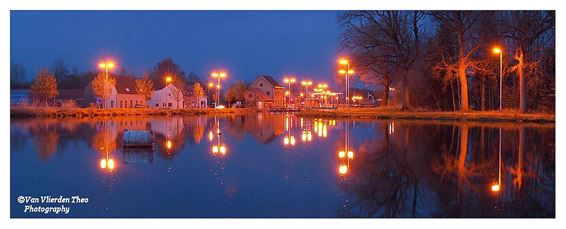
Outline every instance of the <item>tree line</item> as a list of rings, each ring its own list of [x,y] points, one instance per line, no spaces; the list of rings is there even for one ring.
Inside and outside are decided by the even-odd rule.
[[[347,11],[339,14],[339,22],[343,29],[341,44],[344,51],[349,55],[362,83],[379,87],[383,106],[389,106],[392,85],[396,85],[396,95],[403,110],[414,108],[430,110],[458,110],[462,111],[477,110],[499,110],[499,55],[491,51],[496,47],[502,50],[503,98],[503,107],[507,109],[516,109],[521,112],[533,111],[554,112],[555,94],[555,11]]]
[[[213,88],[207,88],[198,76],[193,72],[186,73],[182,70],[181,66],[177,64],[170,58],[166,58],[156,64],[153,69],[149,69],[144,71],[141,76],[136,76],[132,73],[128,72],[125,67],[121,67],[119,72],[115,74],[111,73],[107,79],[104,72],[97,70],[92,70],[80,73],[74,66],[71,72],[69,71],[62,59],[56,59],[50,68],[41,68],[33,80],[28,82],[26,79],[26,70],[23,65],[15,63],[11,63],[10,80],[11,89],[29,89],[33,98],[47,106],[54,98],[58,96],[60,89],[88,89],[92,91],[94,95],[105,100],[110,94],[104,92],[116,85],[116,76],[125,77],[135,77],[135,91],[143,97],[146,101],[150,99],[154,90],[163,88],[167,85],[166,78],[170,78],[170,83],[176,87],[171,87],[172,97],[179,103],[183,100],[184,96],[189,95],[200,97],[208,96],[210,101],[214,101],[216,94]],[[244,92],[248,88],[247,84],[242,81],[238,81],[229,86],[224,94],[224,100],[230,103],[240,101],[244,101]],[[187,85],[193,86],[187,89]]]

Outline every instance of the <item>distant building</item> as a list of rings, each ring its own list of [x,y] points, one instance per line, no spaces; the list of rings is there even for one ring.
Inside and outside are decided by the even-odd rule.
[[[156,108],[170,108],[174,109],[183,108],[184,106],[184,96],[183,96],[177,101],[178,98],[176,98],[175,93],[177,89],[173,84],[169,84],[164,87],[160,89],[156,90],[154,90],[150,100],[148,102],[149,107]]]
[[[10,91],[10,104],[11,106],[22,105],[30,105],[32,101],[30,90],[26,89],[13,89],[11,90]]]
[[[194,84],[195,83],[191,83],[186,85],[187,90],[184,99],[184,108],[204,108],[208,107],[208,99],[206,95],[204,96],[195,96],[193,92]]]
[[[115,76],[116,81],[116,85],[109,88],[109,96],[106,100],[107,108],[131,108],[144,107],[146,103],[144,99],[140,94],[136,93],[135,86],[135,78],[126,76]],[[94,95],[91,84],[88,84],[85,90],[85,104],[97,104],[97,106],[102,107],[104,106],[104,103]]]
[[[259,75],[246,92],[245,95],[245,102],[247,106],[254,107],[261,109],[273,107],[282,107],[284,104],[284,88],[279,85],[271,76],[263,75]]]
[[[86,105],[85,102],[85,98],[84,93],[86,92],[82,89],[63,89],[59,90],[59,95],[55,97],[55,105],[57,106],[61,106],[67,103],[74,103],[75,106],[79,107],[83,107]]]

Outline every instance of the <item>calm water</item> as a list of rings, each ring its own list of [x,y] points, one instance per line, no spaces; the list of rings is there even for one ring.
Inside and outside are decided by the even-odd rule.
[[[555,217],[555,125],[496,124],[437,122],[310,119],[288,115],[255,114],[246,116],[216,116],[118,118],[110,120],[11,120],[11,217]],[[44,195],[71,197],[75,195],[90,198],[87,204],[65,204],[71,207],[68,215],[24,212],[24,205],[15,200],[20,196],[38,197]],[[143,149],[125,150],[120,146],[123,129],[146,129],[154,131],[155,141],[153,150]],[[498,148],[501,130],[501,154]],[[44,204],[40,206],[58,206],[62,204]]]

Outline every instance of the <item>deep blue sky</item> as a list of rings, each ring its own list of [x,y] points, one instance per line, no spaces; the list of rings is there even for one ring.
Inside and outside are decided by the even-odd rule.
[[[223,68],[228,71],[232,82],[236,79],[253,80],[257,74],[269,74],[280,80],[287,74],[295,75],[300,79],[306,77],[334,82],[336,59],[339,55],[339,42],[341,30],[338,24],[336,11],[11,11],[11,62],[25,65],[27,72],[27,79],[32,78],[40,67],[50,67],[56,58],[62,58],[69,70],[75,65],[80,72],[95,68],[98,61],[107,57],[113,58],[129,71],[139,74],[145,69],[152,68],[159,61],[170,56],[186,72],[195,72],[201,79],[206,80],[211,70]]]

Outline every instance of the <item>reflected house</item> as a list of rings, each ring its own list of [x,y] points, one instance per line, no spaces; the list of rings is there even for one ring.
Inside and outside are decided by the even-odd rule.
[[[264,109],[274,107],[282,107],[284,104],[284,87],[280,86],[277,82],[273,77],[266,75],[259,75],[254,82],[250,85],[249,89],[245,93],[245,102],[248,107],[255,107],[259,109]]]
[[[200,143],[204,135],[206,124],[207,126],[207,117],[205,116],[187,116],[183,117],[183,124],[189,133],[192,133],[193,140],[196,144]]]
[[[277,115],[272,115],[268,114],[264,115],[262,120],[255,123],[253,129],[249,129],[253,134],[256,139],[263,144],[267,144],[272,142],[276,137],[284,133],[285,129],[284,130],[285,121],[283,116]],[[248,125],[245,126],[248,127]]]

